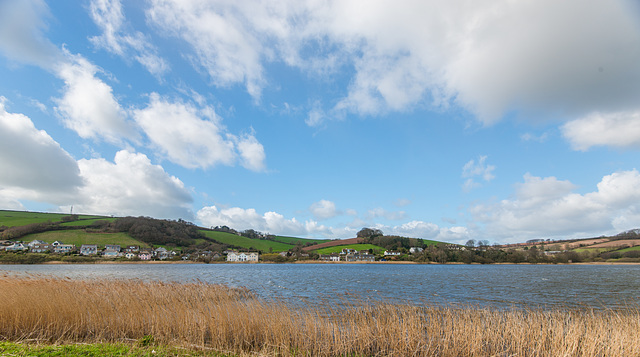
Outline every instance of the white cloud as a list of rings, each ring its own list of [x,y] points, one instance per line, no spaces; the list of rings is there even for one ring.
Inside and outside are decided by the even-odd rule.
[[[486,182],[488,182],[495,178],[493,171],[495,170],[495,166],[486,164],[487,156],[480,156],[477,163],[473,160],[468,161],[463,167],[462,177],[467,179],[464,184],[462,189],[466,192],[468,192],[474,188],[481,187],[481,184],[474,181],[474,177],[480,177]]]
[[[263,20],[264,10],[270,6],[266,3],[261,4],[188,1],[154,0],[147,16],[161,31],[184,40],[190,44],[195,55],[194,63],[206,71],[215,85],[224,87],[237,83],[244,83],[249,94],[259,100],[264,83],[262,61],[267,56],[268,48],[257,38],[258,34],[252,25],[256,26]]]
[[[395,235],[414,238],[420,238],[452,243],[463,243],[471,237],[470,233],[466,227],[440,227],[436,224],[427,222],[414,220],[397,226],[378,226],[386,235]]]
[[[90,14],[95,23],[103,31],[100,36],[91,37],[90,39],[95,46],[105,49],[120,56],[127,58],[131,56],[148,70],[151,74],[160,75],[168,71],[169,67],[165,60],[158,56],[156,48],[150,44],[150,40],[140,32],[126,31],[125,18],[120,0],[92,0],[89,7]]]
[[[264,171],[266,167],[265,162],[266,157],[263,145],[257,140],[253,134],[249,135],[248,134],[242,136],[237,142],[237,147],[240,157],[242,166],[250,170],[258,172],[260,171]]]
[[[546,132],[539,135],[536,135],[532,133],[525,133],[521,135],[521,140],[525,141],[526,142],[536,142],[543,143],[547,141],[549,137],[549,134],[550,133]]]
[[[57,75],[65,81],[65,91],[63,97],[56,100],[58,105],[56,110],[63,120],[65,126],[77,132],[80,137],[87,139],[96,139],[101,138],[111,143],[122,144],[122,139],[137,140],[138,135],[131,124],[126,120],[126,114],[114,97],[111,87],[95,76],[100,70],[79,54],[74,56],[65,52],[69,60],[59,64],[56,69]]]
[[[181,218],[189,220],[193,218],[193,214],[190,209],[192,198],[190,194],[179,179],[166,173],[161,166],[152,164],[146,155],[123,150],[116,153],[113,163],[101,158],[97,159],[82,159],[78,161],[81,174],[87,184],[81,188],[77,201],[72,202],[75,211],[87,213],[124,216],[128,215],[137,216],[151,216],[157,218]]]
[[[7,112],[5,108],[6,99],[0,96],[0,168],[0,187],[6,200],[13,202],[12,207],[18,199],[52,202],[60,204],[64,203],[73,195],[77,193],[77,188],[83,184],[78,166],[75,160],[52,138],[45,131],[36,129],[32,121],[25,115]]]
[[[241,164],[250,170],[261,171],[265,169],[265,155],[263,147],[252,134],[246,134],[238,138],[228,133],[213,108],[206,106],[199,108],[191,104],[178,101],[173,102],[161,97],[157,93],[152,93],[147,107],[133,111],[133,115],[136,121],[145,132],[154,147],[158,148],[169,160],[184,167],[191,168],[208,168],[218,164],[233,165],[239,157]]]
[[[136,140],[138,135],[126,120],[126,115],[113,95],[111,87],[95,76],[101,70],[81,55],[72,55],[68,51],[59,49],[42,34],[46,27],[44,18],[50,15],[45,2],[38,0],[15,1],[11,0],[0,3],[0,49],[9,58],[37,65],[61,78],[65,83],[63,98],[56,99],[57,105],[56,110],[67,127],[77,132],[83,139],[103,139],[114,144],[123,144],[123,139]]]
[[[628,111],[626,112],[602,113],[598,112],[592,113],[584,117],[568,122],[562,126],[562,133],[569,141],[574,149],[584,151],[593,146],[611,146],[623,148],[635,148],[640,147],[640,111]]]
[[[640,23],[635,5],[629,1],[569,0],[468,2],[463,0],[443,1],[410,0],[402,3],[349,0],[319,2],[312,1],[251,2],[154,0],[148,10],[148,18],[165,33],[185,40],[191,45],[193,61],[206,70],[216,85],[223,86],[243,83],[254,98],[259,98],[262,88],[268,84],[265,64],[279,61],[309,73],[323,73],[323,79],[342,67],[353,73],[347,92],[325,102],[336,103],[332,109],[310,108],[306,123],[313,127],[345,111],[367,115],[408,110],[425,103],[441,109],[455,103],[476,115],[485,124],[494,123],[508,113],[519,114],[531,120],[553,117],[563,119],[581,117],[592,112],[614,113],[623,110],[637,110],[640,91]]]
[[[286,218],[281,214],[274,212],[259,213],[254,209],[245,209],[237,207],[219,209],[215,206],[202,207],[197,213],[197,219],[203,226],[221,226],[225,225],[238,230],[254,229],[259,231],[282,235],[292,235],[306,237],[337,238],[353,238],[362,227],[368,227],[380,229],[387,235],[398,235],[408,237],[431,239],[449,242],[458,242],[463,243],[471,237],[466,227],[440,227],[436,224],[419,221],[412,221],[396,226],[390,226],[378,223],[366,222],[356,218],[350,225],[339,227],[325,226],[314,220],[308,220],[302,223],[294,218]],[[317,219],[324,219],[322,214],[329,216],[335,208],[330,201],[322,200],[315,203],[310,210],[318,215]]]
[[[295,218],[287,218],[280,214],[272,211],[260,214],[254,209],[245,209],[237,207],[219,209],[215,206],[206,206],[197,212],[197,218],[200,223],[205,226],[220,226],[225,225],[238,230],[254,229],[260,231],[274,234],[300,236],[304,237],[341,238],[355,237],[357,230],[352,228],[335,228],[322,225],[316,221],[310,220],[303,222],[299,221]]]
[[[324,220],[332,218],[338,215],[338,210],[337,212],[336,206],[334,202],[323,199],[319,201],[312,204],[309,208],[310,211],[316,220]]]
[[[562,237],[567,238],[594,235],[617,233],[637,226],[636,218],[640,216],[640,207],[637,203],[640,199],[640,173],[636,170],[616,172],[603,178],[597,186],[597,191],[584,194],[572,193],[575,187],[571,182],[558,180],[554,177],[540,178],[528,174],[524,176],[524,182],[517,186],[515,197],[491,204],[474,205],[470,210],[475,220],[485,224],[486,235],[513,241],[522,241],[532,238]]]
[[[44,37],[43,32],[47,29],[47,25],[44,19],[50,16],[48,7],[44,1],[40,0],[8,0],[0,2],[0,50],[9,58],[19,61],[24,61],[47,69],[51,64],[56,62],[61,57],[58,49]]]
[[[394,212],[388,211],[380,207],[368,210],[366,215],[366,219],[371,220],[378,218],[384,218],[388,220],[404,220],[407,216],[405,211],[398,211]]]

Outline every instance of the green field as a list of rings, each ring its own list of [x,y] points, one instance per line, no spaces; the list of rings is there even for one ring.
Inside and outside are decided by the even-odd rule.
[[[271,247],[273,252],[277,252],[286,251],[294,247],[293,245],[267,240],[252,239],[228,233],[222,232],[201,230],[200,232],[206,236],[218,242],[236,246],[246,249],[254,249],[267,253]]]
[[[69,214],[59,213],[26,212],[22,211],[12,211],[0,210],[0,226],[8,226],[6,227],[21,226],[35,223],[56,222],[61,222],[63,217],[69,216]],[[81,219],[89,219],[100,218],[100,216],[92,215],[77,215]]]
[[[62,231],[50,231],[28,235],[22,238],[23,241],[28,242],[36,239],[51,243],[57,240],[65,244],[73,244],[79,247],[83,244],[96,244],[102,247],[106,244],[114,244],[123,246],[130,245],[137,245],[143,247],[147,247],[147,244],[134,239],[125,233],[89,233],[82,230],[64,230]]]
[[[81,220],[62,223],[59,225],[64,226],[70,226],[74,227],[83,226],[88,226],[92,224],[97,221],[107,221],[112,222],[116,220],[118,218],[106,217],[100,217],[102,218],[90,219],[81,219]]]
[[[624,252],[640,250],[640,246],[634,246],[632,247],[624,248],[617,251],[618,252]]]
[[[304,245],[307,243],[317,244],[324,243],[330,241],[330,239],[312,239],[302,238],[283,236],[275,236],[275,240],[286,244],[294,245],[298,242],[300,242]]]
[[[338,253],[342,251],[342,249],[355,249],[359,251],[362,250],[366,250],[373,249],[374,253],[381,253],[386,250],[382,247],[370,244],[352,244],[350,245],[342,245],[324,248],[319,249],[314,251],[319,254],[325,254]]]

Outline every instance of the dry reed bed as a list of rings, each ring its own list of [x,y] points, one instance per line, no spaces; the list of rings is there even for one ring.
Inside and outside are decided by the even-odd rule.
[[[349,308],[295,308],[281,302],[265,301],[254,297],[246,291],[201,283],[184,284],[113,280],[82,281],[65,279],[0,277],[0,340],[34,340],[53,343],[90,342],[115,342],[152,336],[156,342],[196,348],[201,347],[243,355],[247,354],[293,356],[570,356],[640,356],[640,311],[636,308],[616,310],[568,309],[542,310],[499,310],[486,308],[419,307],[379,303]]]

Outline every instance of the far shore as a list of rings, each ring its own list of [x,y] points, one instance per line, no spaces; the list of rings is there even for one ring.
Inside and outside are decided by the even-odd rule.
[[[640,265],[640,262],[587,262],[565,263],[507,263],[493,263],[487,264],[473,263],[467,264],[460,262],[449,262],[445,263],[431,262],[398,261],[352,262],[332,262],[312,260],[302,260],[293,262],[272,262],[268,261],[254,262],[228,262],[224,261],[205,263],[206,262],[184,261],[105,261],[83,262],[73,262],[51,261],[35,264],[26,264],[29,265],[62,265],[85,264],[234,264],[238,265],[247,264],[318,264],[323,265],[330,264],[377,264],[408,265]],[[0,263],[0,265],[21,265],[23,264],[5,263]]]

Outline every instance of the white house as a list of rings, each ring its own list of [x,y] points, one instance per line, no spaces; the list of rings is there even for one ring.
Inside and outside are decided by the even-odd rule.
[[[72,244],[59,244],[53,248],[54,253],[60,254],[64,254],[72,252],[76,250],[76,246]]]
[[[384,255],[387,256],[400,256],[401,254],[400,252],[392,251],[386,251],[385,249]]]
[[[411,247],[410,249],[410,253],[413,254],[422,252],[424,249],[420,247]]]
[[[258,262],[259,255],[255,252],[247,253],[241,252],[243,253],[231,252],[227,254],[227,261],[230,262]]]

